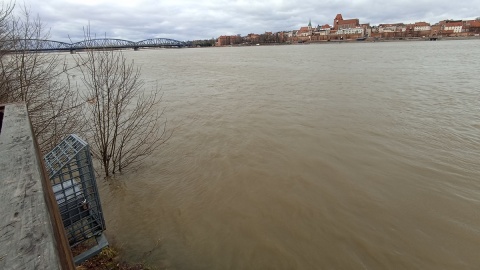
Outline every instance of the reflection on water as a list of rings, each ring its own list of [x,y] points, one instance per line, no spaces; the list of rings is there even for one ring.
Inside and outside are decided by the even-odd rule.
[[[99,181],[109,239],[122,249],[128,259],[171,269],[472,269],[480,267],[480,98],[479,94],[480,54],[471,53],[480,49],[479,41],[389,43],[163,50],[147,50],[125,53],[143,66],[143,75],[151,85],[158,81],[164,93],[163,97],[170,128],[175,128],[174,136],[136,171],[119,177],[115,182]]]

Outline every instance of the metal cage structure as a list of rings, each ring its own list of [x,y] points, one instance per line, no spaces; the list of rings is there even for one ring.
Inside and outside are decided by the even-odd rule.
[[[63,223],[70,246],[71,248],[93,237],[97,237],[97,244],[101,238],[103,246],[98,247],[98,251],[108,244],[103,236],[103,232],[105,229],[105,223],[101,207],[89,146],[87,143],[75,134],[71,134],[66,138],[51,151],[44,156],[45,163],[56,200],[58,204]],[[76,257],[74,261],[78,261]]]

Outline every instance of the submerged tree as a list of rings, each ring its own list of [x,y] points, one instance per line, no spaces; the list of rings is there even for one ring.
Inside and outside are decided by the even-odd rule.
[[[85,88],[83,93],[89,101],[86,111],[86,118],[88,130],[87,136],[91,144],[94,157],[100,160],[106,176],[120,172],[127,167],[137,163],[152,153],[172,135],[166,131],[166,120],[163,116],[164,110],[160,108],[161,96],[157,87],[146,92],[144,82],[140,77],[140,69],[135,66],[133,61],[128,61],[122,51],[106,50],[92,50],[77,54],[76,60],[80,67],[82,78]],[[87,38],[85,43],[90,44],[91,39]]]
[[[46,153],[62,140],[67,134],[78,132],[82,126],[79,116],[82,106],[77,93],[70,88],[69,78],[65,72],[65,63],[57,53],[44,53],[36,50],[40,45],[37,40],[48,39],[48,33],[39,18],[32,16],[24,6],[17,10],[20,15],[13,14],[13,5],[3,5],[0,10],[0,103],[17,102],[25,102],[29,113],[34,133],[42,151]]]

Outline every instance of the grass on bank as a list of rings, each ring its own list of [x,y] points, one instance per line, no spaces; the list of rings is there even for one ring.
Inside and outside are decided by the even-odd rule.
[[[121,260],[119,256],[119,252],[114,248],[109,246],[104,248],[99,254],[83,262],[83,263],[76,267],[76,270],[88,270],[92,269],[107,270],[152,270],[151,268],[146,266],[143,264],[131,264]],[[78,255],[84,251],[89,249],[90,247],[89,243],[83,243],[73,248],[72,252],[73,256]]]

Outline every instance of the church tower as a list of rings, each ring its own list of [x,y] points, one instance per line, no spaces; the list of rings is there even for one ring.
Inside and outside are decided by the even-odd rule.
[[[312,29],[311,19],[309,19],[308,30],[311,31]]]
[[[343,18],[341,14],[337,14],[334,20],[333,28],[336,30],[338,30],[338,26],[339,22],[343,21]]]

